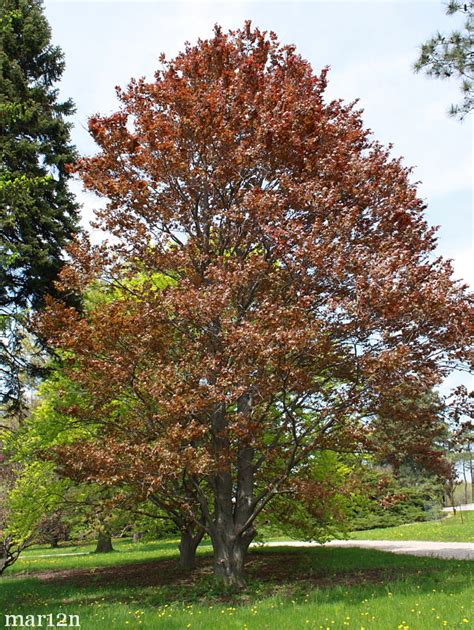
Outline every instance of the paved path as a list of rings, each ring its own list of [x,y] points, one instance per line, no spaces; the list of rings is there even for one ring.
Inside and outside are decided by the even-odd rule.
[[[470,503],[472,504],[467,504],[459,505],[455,506],[457,512],[458,511],[474,511],[474,503]],[[452,512],[454,508],[450,507],[445,507],[444,509],[443,507],[443,512]]]
[[[336,540],[327,543],[323,546],[332,547],[355,547],[373,549],[409,555],[435,557],[447,559],[451,559],[474,560],[474,543],[442,542],[420,541],[401,541],[379,540]],[[273,542],[265,543],[265,546],[273,547],[280,546],[303,547],[312,547],[321,546],[316,542],[290,541],[284,541],[282,542]]]

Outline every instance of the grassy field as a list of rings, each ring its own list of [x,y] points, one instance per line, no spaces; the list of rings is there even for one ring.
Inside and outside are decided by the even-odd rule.
[[[474,543],[474,511],[458,513],[454,516],[446,517],[439,521],[431,521],[409,524],[390,528],[376,529],[354,532],[351,534],[351,538],[362,540],[376,539],[383,540],[417,540],[451,542],[469,542]]]
[[[212,581],[209,548],[202,550],[196,577],[192,579],[176,570],[176,541],[134,544],[127,541],[115,542],[117,552],[104,555],[93,554],[90,547],[64,547],[54,551],[43,547],[26,553],[11,573],[0,581],[0,628],[4,623],[3,614],[79,614],[82,629],[123,628],[221,630],[259,630],[265,628],[284,630],[308,628],[338,630],[428,630],[451,627],[472,627],[472,611],[474,603],[474,563],[395,555],[371,550],[315,548],[295,549],[261,549],[251,552],[248,564],[249,588],[236,596],[216,589]],[[86,553],[78,556],[60,555],[66,553]],[[39,556],[53,554],[47,558]]]
[[[176,557],[178,540],[171,539],[139,544],[133,544],[130,539],[114,540],[115,552],[106,554],[94,554],[95,544],[87,545],[62,546],[53,550],[48,546],[38,546],[23,553],[18,560],[8,571],[6,575],[11,575],[19,573],[27,573],[32,574],[36,572],[82,569],[93,569],[146,561],[150,559]],[[201,552],[206,551],[204,546]]]

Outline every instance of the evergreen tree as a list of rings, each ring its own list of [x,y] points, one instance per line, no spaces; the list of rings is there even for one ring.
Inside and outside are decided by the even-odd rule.
[[[63,262],[62,251],[77,228],[77,207],[67,185],[68,178],[67,165],[75,159],[75,150],[70,141],[70,124],[65,120],[75,111],[72,101],[59,102],[56,84],[64,71],[64,58],[60,48],[51,44],[51,29],[44,15],[41,0],[0,0],[0,371],[0,385],[3,402],[18,402],[21,391],[19,375],[27,363],[21,350],[25,312],[41,308],[46,294],[56,292],[53,285]]]
[[[451,106],[450,114],[462,118],[474,108],[474,89],[473,85],[474,73],[474,54],[473,50],[474,38],[474,1],[467,2],[455,0],[450,0],[447,6],[447,14],[452,15],[460,12],[466,16],[463,31],[456,30],[447,35],[438,33],[422,45],[419,57],[414,66],[416,72],[423,70],[430,76],[441,78],[458,77],[461,81],[463,99],[462,103]]]

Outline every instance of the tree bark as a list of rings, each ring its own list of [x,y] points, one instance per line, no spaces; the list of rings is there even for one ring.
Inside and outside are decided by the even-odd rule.
[[[245,586],[244,564],[248,548],[256,533],[252,525],[253,498],[254,486],[253,447],[245,445],[238,450],[236,466],[237,476],[233,479],[231,463],[228,458],[230,447],[227,422],[224,411],[220,410],[215,415],[213,425],[213,439],[216,459],[220,466],[214,477],[214,517],[208,526],[213,546],[214,556],[214,574],[217,581],[230,588],[241,588]],[[250,415],[252,402],[250,394],[245,394],[238,401],[238,410],[246,416]]]
[[[247,552],[250,544],[256,533],[253,529],[247,531],[245,535],[241,536],[229,535],[224,532],[218,532],[212,538],[214,554],[214,573],[216,580],[220,582],[227,587],[240,589],[246,585],[244,566]]]
[[[183,529],[181,532],[181,538],[179,546],[180,556],[179,563],[181,568],[186,571],[190,571],[196,568],[196,552],[205,532],[201,529],[197,534],[191,529]]]
[[[471,502],[474,503],[474,470],[473,453],[471,447],[471,445],[469,445],[469,468],[470,472],[471,488]]]
[[[112,544],[111,533],[107,531],[103,529],[99,530],[97,545],[94,553],[108,553],[114,551]]]
[[[468,496],[468,487],[467,476],[467,472],[466,468],[467,468],[465,459],[463,457],[462,464],[462,469],[464,484],[464,504],[468,504],[469,501]]]
[[[6,538],[0,539],[0,576],[3,575],[4,571],[10,566],[16,562],[22,551],[30,545],[27,541],[19,544],[15,544],[11,537],[7,536]]]

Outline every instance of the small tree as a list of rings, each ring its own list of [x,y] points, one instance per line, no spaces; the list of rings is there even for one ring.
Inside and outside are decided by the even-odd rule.
[[[53,468],[50,463],[43,463],[33,462],[26,466],[21,467],[14,463],[3,460],[1,469],[0,488],[0,550],[1,554],[0,569],[0,576],[7,567],[12,565],[26,548],[38,541],[45,516],[49,515],[55,510],[59,498],[63,492],[63,483],[55,478]]]
[[[229,585],[242,585],[245,554],[256,533],[254,523],[272,499],[288,491],[298,470],[318,451],[389,451],[433,462],[442,456],[435,439],[440,430],[437,412],[425,394],[466,358],[471,338],[470,304],[464,286],[453,280],[451,263],[432,256],[437,240],[423,218],[423,205],[403,166],[364,131],[359,111],[338,101],[325,103],[326,70],[317,77],[291,46],[280,46],[275,36],[246,27],[225,35],[218,26],[212,39],[189,45],[174,61],[164,61],[153,82],[132,81],[127,90],[118,92],[122,109],[111,116],[91,118],[90,129],[102,152],[77,166],[86,187],[109,199],[106,208],[97,213],[98,220],[116,239],[95,249],[86,242],[73,247],[71,265],[62,273],[63,291],[109,283],[111,289],[142,273],[145,281],[124,291],[121,297],[83,315],[53,300],[40,326],[52,344],[66,352],[68,376],[89,394],[89,409],[70,411],[79,428],[95,427],[93,437],[57,449],[65,466],[89,469],[96,478],[109,479],[110,461],[116,462],[115,477],[135,475],[145,489],[208,533],[213,543],[215,576]],[[156,273],[170,277],[169,286],[159,292],[153,282]]]
[[[16,535],[11,530],[11,509],[8,502],[9,494],[14,483],[15,476],[12,469],[2,460],[1,464],[0,489],[0,577],[8,567],[15,563],[20,555],[32,542],[31,536],[27,535]]]
[[[66,516],[61,510],[57,510],[43,518],[38,528],[37,537],[37,542],[42,543],[49,543],[53,549],[54,548],[58,547],[60,542],[68,539],[70,531],[70,528],[65,516]]]

